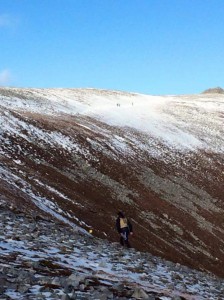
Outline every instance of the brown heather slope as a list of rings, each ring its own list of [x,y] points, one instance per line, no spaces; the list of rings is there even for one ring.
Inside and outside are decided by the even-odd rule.
[[[93,118],[81,115],[72,116],[67,114],[54,116],[9,108],[8,115],[19,126],[13,131],[4,131],[1,136],[0,169],[0,191],[2,199],[34,215],[54,216],[53,212],[87,230],[91,227],[96,236],[117,242],[118,238],[114,225],[117,211],[124,210],[131,219],[134,227],[134,236],[130,239],[133,247],[197,269],[209,271],[224,278],[224,269],[220,267],[224,262],[224,211],[223,192],[224,172],[223,165],[224,159],[222,153],[213,153],[204,151],[180,153],[171,151],[168,147],[153,140],[152,147],[158,147],[164,154],[163,159],[153,156],[147,151],[130,142],[129,146],[132,150],[131,155],[115,148],[111,143],[109,133],[115,134],[127,139],[131,136],[136,138],[140,144],[149,137],[135,130],[111,126]],[[76,144],[77,149],[71,149],[59,146],[49,136],[52,132],[68,137]],[[1,114],[4,115],[6,111],[2,108]],[[41,138],[36,134],[41,131]]]

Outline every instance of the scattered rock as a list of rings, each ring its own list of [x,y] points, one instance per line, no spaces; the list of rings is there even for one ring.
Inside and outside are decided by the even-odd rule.
[[[149,296],[148,295],[144,290],[140,288],[136,288],[133,294],[132,295],[133,298],[140,299],[149,299]]]
[[[183,293],[192,295],[192,286],[195,291],[195,295],[207,299],[221,299],[224,292],[223,280],[190,269],[152,256],[148,253],[142,253],[133,249],[130,251],[122,248],[116,243],[112,243],[84,235],[67,227],[60,226],[59,231],[56,223],[41,218],[36,221],[27,217],[20,212],[18,219],[15,211],[1,207],[0,222],[0,288],[1,300],[15,299],[38,300],[50,299],[73,300],[110,300],[142,299],[155,300],[164,298],[168,300],[184,300]],[[40,234],[34,239],[29,239],[30,232],[37,227]],[[174,289],[179,296],[171,296]],[[18,231],[21,235],[16,239],[10,238],[18,235]],[[136,282],[141,282],[141,288]],[[60,246],[63,241],[63,248]],[[163,290],[168,291],[163,294]]]
[[[70,300],[71,298],[67,295],[69,294],[63,294],[61,298],[61,300]]]

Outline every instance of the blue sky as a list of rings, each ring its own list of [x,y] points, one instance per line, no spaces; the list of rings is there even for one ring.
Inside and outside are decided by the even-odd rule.
[[[207,88],[219,86],[224,87],[224,0],[218,0],[59,0],[0,0],[0,85],[5,86],[34,87],[87,87],[120,90],[158,95],[163,94],[184,94],[199,93]]]

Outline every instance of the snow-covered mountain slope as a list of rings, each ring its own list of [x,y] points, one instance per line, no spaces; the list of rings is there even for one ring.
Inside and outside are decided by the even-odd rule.
[[[50,300],[89,299],[122,299],[181,300],[223,299],[224,289],[224,280],[211,275],[196,271],[180,265],[169,262],[157,257],[131,249],[122,248],[118,243],[113,243],[82,234],[58,222],[46,219],[36,219],[19,211],[8,209],[0,202],[0,252],[0,265],[1,275],[0,296],[1,300],[12,299],[41,300],[46,299]]]
[[[224,276],[224,271],[219,267],[224,261],[224,227],[223,220],[224,212],[223,193],[224,171],[224,141],[223,137],[224,103],[224,96],[219,94],[207,94],[183,96],[151,96],[112,91],[88,89],[32,89],[0,88],[0,172],[1,176],[0,191],[3,199],[21,208],[38,213],[42,211],[68,223],[77,225],[85,230],[92,228],[95,235],[113,241],[118,239],[114,226],[117,210],[124,210],[131,219],[134,227],[135,233],[132,243],[134,247],[195,268],[211,271],[220,276]]]

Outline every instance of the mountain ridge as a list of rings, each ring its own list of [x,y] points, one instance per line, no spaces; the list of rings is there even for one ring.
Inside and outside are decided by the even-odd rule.
[[[202,92],[205,94],[224,94],[224,89],[220,87],[214,87],[216,88],[211,88],[207,89],[204,91]]]

